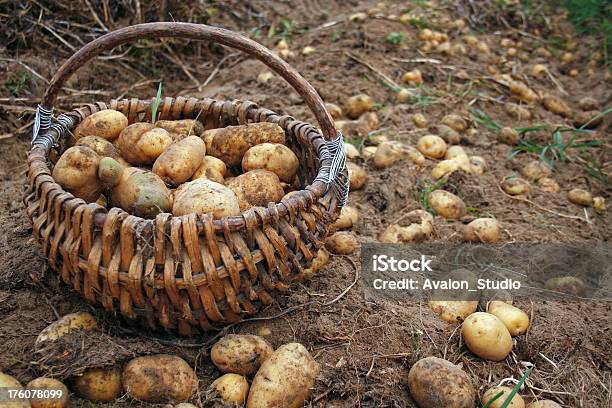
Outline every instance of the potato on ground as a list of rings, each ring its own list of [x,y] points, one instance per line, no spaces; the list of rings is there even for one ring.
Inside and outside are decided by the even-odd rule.
[[[501,143],[506,144],[512,146],[518,143],[520,139],[519,133],[515,129],[511,127],[502,127],[497,134],[497,140]]]
[[[249,389],[249,384],[246,378],[241,375],[229,373],[220,377],[213,382],[210,387],[224,402],[233,406],[243,406],[246,402]]]
[[[175,143],[189,136],[200,136],[204,131],[204,126],[200,121],[193,119],[183,119],[181,120],[159,120],[155,122],[155,127],[165,129],[169,133]]]
[[[209,155],[219,158],[228,166],[239,166],[245,153],[252,147],[258,144],[265,143],[276,143],[285,144],[285,132],[280,126],[274,123],[261,122],[237,126],[230,126],[218,129],[213,129],[205,131],[202,137],[206,144],[207,151]]]
[[[289,343],[278,348],[262,365],[253,380],[247,402],[246,408],[272,407],[279,408],[301,408],[310,395],[320,370],[319,366],[304,346],[298,343]]]
[[[453,159],[443,160],[438,163],[434,167],[431,172],[431,177],[435,180],[437,180],[451,174],[459,169],[459,163]]]
[[[371,97],[365,94],[358,94],[348,98],[345,105],[346,116],[351,119],[356,119],[364,113],[372,110],[373,106],[373,101]]]
[[[472,166],[471,161],[469,157],[463,148],[463,147],[456,145],[449,146],[444,156],[445,159],[450,160],[454,160],[458,163],[461,170],[465,172],[471,172],[471,168]]]
[[[131,164],[136,166],[153,164],[162,153],[166,149],[172,144],[173,140],[169,133],[165,130],[161,128],[155,128],[153,124],[142,122],[138,122],[129,126],[122,131],[115,143],[124,158]]]
[[[420,408],[439,408],[443,407],[464,408],[473,408],[475,403],[476,393],[472,380],[469,375],[456,365],[446,360],[431,356],[422,359],[416,362],[411,368],[408,375],[408,383],[411,396]]]
[[[333,119],[338,119],[342,117],[343,116],[343,112],[341,108],[337,104],[331,103],[325,103],[325,106],[327,110],[330,114]]]
[[[537,181],[541,178],[550,176],[552,172],[551,168],[546,164],[538,160],[532,160],[525,165],[521,170],[521,174],[528,180],[533,181]]]
[[[572,276],[564,276],[562,277],[557,277],[549,279],[545,284],[546,289],[556,291],[562,293],[568,294],[574,296],[584,296],[586,293],[586,287],[584,281],[578,277]]]
[[[158,174],[165,183],[176,186],[190,179],[199,167],[204,159],[206,152],[206,146],[202,139],[196,136],[190,136],[169,146],[155,161],[152,168],[153,173]]]
[[[69,396],[69,389],[60,381],[54,378],[42,377],[38,378],[34,379],[28,383],[26,388],[30,390],[49,390],[49,398],[39,398],[35,397],[30,399],[31,408],[65,408],[68,406]]]
[[[331,252],[335,254],[346,255],[351,254],[356,251],[359,246],[357,239],[353,233],[345,231],[340,231],[326,238],[325,243],[326,248]]]
[[[573,117],[573,112],[566,102],[559,98],[555,97],[546,97],[541,101],[546,109],[551,112],[565,117]]]
[[[466,212],[466,206],[462,199],[455,195],[445,190],[435,190],[428,196],[428,203],[436,212],[438,214],[447,219],[460,219]]]
[[[53,179],[66,190],[71,193],[76,197],[81,198],[87,202],[95,202],[101,194],[102,188],[98,178],[98,166],[100,161],[100,157],[95,151],[88,147],[84,146],[73,146],[65,151],[61,156],[53,168],[52,175]]]
[[[457,131],[446,125],[441,124],[436,126],[436,132],[446,143],[451,144],[459,144],[461,140],[461,135]]]
[[[478,301],[466,300],[429,300],[428,305],[430,309],[439,315],[441,319],[449,323],[459,323],[465,320],[470,315],[475,312],[478,306]]]
[[[76,146],[84,146],[88,147],[97,153],[101,158],[108,157],[112,158],[116,160],[124,166],[129,166],[125,159],[121,156],[120,152],[116,146],[108,140],[98,136],[86,136],[81,138],[77,141]]]
[[[606,202],[604,197],[598,196],[599,197],[594,197],[592,203],[593,208],[599,213],[601,213],[605,212],[606,208]]]
[[[219,183],[223,183],[227,168],[224,162],[219,159],[215,157],[211,156],[205,156],[202,161],[202,162],[191,178],[192,181],[199,178],[203,178]]]
[[[317,252],[315,256],[312,260],[310,266],[304,269],[302,274],[297,277],[296,281],[300,282],[305,281],[310,279],[323,267],[329,262],[329,252],[324,248],[320,248]]]
[[[360,153],[359,151],[353,144],[349,143],[345,143],[344,146],[344,151],[347,158],[347,159],[351,160],[360,157]]]
[[[600,107],[598,100],[592,97],[586,96],[581,99],[578,103],[579,108],[583,111],[589,111],[598,110]]]
[[[527,408],[562,408],[561,405],[560,405],[553,401],[549,400],[541,400],[539,401],[533,402],[528,405]]]
[[[77,126],[73,132],[73,135],[77,140],[86,136],[98,136],[113,142],[128,125],[128,118],[122,113],[115,110],[107,109],[94,113],[87,117]]]
[[[553,179],[548,177],[543,177],[539,179],[537,183],[539,188],[543,191],[547,192],[556,193],[560,192],[560,187],[558,183]]]
[[[378,129],[380,125],[380,121],[376,112],[365,112],[359,117],[357,121],[362,130],[365,134],[369,134],[369,132],[373,131]]]
[[[503,393],[501,397],[499,397],[492,402],[488,406],[488,408],[501,408],[507,398],[508,398],[512,391],[512,388],[507,387],[503,386],[493,387],[487,390],[483,395],[481,403],[484,405],[488,404],[490,400],[494,398],[501,392]],[[507,408],[525,408],[525,403],[521,396],[517,392],[512,398]]]
[[[505,302],[495,300],[488,303],[487,307],[487,311],[499,318],[506,327],[511,335],[512,336],[517,336],[526,333],[529,327],[529,317],[525,312],[518,308]]]
[[[493,244],[499,241],[500,235],[500,229],[497,220],[493,218],[479,218],[470,222],[464,229],[464,240],[468,242],[477,242]]]
[[[97,326],[97,322],[93,316],[86,312],[69,313],[51,324],[41,331],[38,336],[35,343],[35,348],[38,349],[48,342],[53,342],[70,333],[82,330],[89,331],[94,330]]]
[[[123,384],[128,395],[135,399],[146,402],[181,402],[189,399],[197,387],[198,379],[194,371],[185,360],[177,356],[160,354],[135,358],[126,365],[123,371]]]
[[[385,228],[378,236],[378,240],[383,243],[406,243],[421,242],[428,238],[433,231],[433,216],[425,210],[414,210],[406,215],[406,219],[412,223],[407,226],[401,226],[397,224],[392,224]]]
[[[427,135],[420,138],[417,143],[417,148],[421,153],[427,157],[435,159],[440,159],[444,157],[446,153],[447,149],[447,145],[445,141],[440,137],[435,135]]]
[[[225,336],[212,346],[210,357],[211,356],[212,363],[224,373],[230,373],[251,376],[257,372],[264,361],[270,357],[274,351],[273,347],[263,338],[254,335],[230,334]]]
[[[172,212],[176,217],[193,213],[198,214],[204,214],[211,213],[214,219],[219,219],[228,216],[235,216],[240,214],[240,207],[238,198],[234,192],[229,188],[223,185],[204,178],[200,178],[183,184],[174,192],[174,201],[172,207]]]
[[[117,367],[101,367],[99,368],[89,368],[80,376],[73,377],[71,389],[80,397],[87,400],[97,402],[110,402],[120,397],[123,393],[123,385],[121,375],[121,369]]]
[[[593,111],[579,112],[574,116],[573,121],[574,126],[578,128],[593,129],[599,126],[603,121],[604,115],[599,111],[595,110]]]
[[[341,209],[340,214],[337,220],[335,221],[334,226],[337,229],[349,229],[353,227],[357,222],[359,218],[358,210],[354,207],[347,205]]]
[[[476,312],[467,317],[462,326],[462,336],[465,343],[469,350],[476,355],[486,360],[495,361],[500,361],[506,358],[512,349],[513,344],[511,336],[508,330],[502,321],[494,315],[483,312]]]
[[[24,388],[18,380],[11,376],[7,374],[0,372],[0,388],[3,388],[19,390],[23,390]],[[14,401],[10,403],[6,403],[2,406],[6,406],[6,408],[31,408],[30,402],[23,400],[17,400],[19,401]]]
[[[375,151],[373,159],[374,166],[379,169],[385,168],[400,160],[408,159],[419,166],[423,165],[425,161],[425,157],[415,148],[398,141],[388,141],[380,144]]]
[[[424,115],[420,113],[417,113],[412,116],[412,120],[416,127],[419,128],[426,128],[428,123],[427,119]]]
[[[282,182],[291,183],[294,179],[299,167],[299,162],[297,156],[289,148],[282,144],[263,143],[252,147],[246,152],[242,159],[242,168],[245,173],[252,170],[261,169],[267,170],[276,174]]]
[[[347,163],[348,172],[349,176],[350,186],[349,185],[350,190],[358,190],[362,188],[365,184],[367,180],[367,174],[365,170],[360,166],[351,162]]]
[[[442,118],[442,124],[443,124],[451,128],[457,132],[463,132],[467,127],[467,122],[460,116],[456,114],[448,114]]]
[[[470,162],[470,169],[469,173],[479,175],[481,175],[485,173],[487,166],[486,161],[483,157],[479,156],[473,156],[469,158]]]
[[[531,187],[529,183],[525,180],[517,177],[512,177],[514,178],[509,178],[504,180],[501,184],[502,189],[509,195],[529,195],[531,192]]]
[[[240,210],[244,211],[254,206],[265,207],[271,202],[279,202],[285,194],[277,174],[261,169],[250,171],[234,178],[227,182],[227,186],[234,192],[239,202]]]
[[[519,100],[528,104],[531,104],[538,100],[539,98],[538,94],[537,94],[523,83],[519,81],[514,81],[509,84],[510,91],[513,97]]]
[[[581,189],[571,189],[567,194],[568,200],[573,203],[578,205],[585,206],[590,206],[593,201],[592,195],[588,191]]]
[[[145,218],[155,218],[156,215],[163,212],[169,212],[172,205],[171,192],[159,176],[154,173],[141,169],[133,167],[123,169],[121,173],[118,182],[111,190],[110,196],[112,205],[123,209],[133,215]]]

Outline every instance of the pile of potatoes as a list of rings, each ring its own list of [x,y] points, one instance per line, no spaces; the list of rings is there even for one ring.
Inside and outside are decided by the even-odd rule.
[[[177,215],[211,213],[215,219],[237,215],[252,207],[265,207],[271,202],[277,202],[300,185],[297,176],[299,165],[297,156],[286,146],[285,133],[281,127],[272,123],[257,123],[206,130],[200,121],[189,119],[172,121],[160,119],[154,123],[139,122],[131,124],[123,113],[108,109],[94,113],[83,120],[74,130],[70,146],[56,162],[52,172],[55,181],[78,198],[108,207],[120,207],[131,214],[145,218],[154,218],[157,214],[165,212]]]

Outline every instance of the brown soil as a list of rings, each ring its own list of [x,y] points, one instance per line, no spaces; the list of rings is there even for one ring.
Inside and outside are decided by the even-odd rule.
[[[289,61],[316,87],[326,101],[341,105],[351,94],[367,93],[380,105],[379,117],[388,137],[414,144],[425,131],[414,128],[410,115],[422,111],[433,126],[447,113],[461,114],[475,131],[464,146],[470,155],[484,156],[489,167],[484,175],[453,179],[453,184],[474,215],[494,215],[503,225],[504,241],[567,242],[582,240],[610,241],[612,218],[610,210],[601,214],[587,208],[588,222],[552,213],[585,217],[585,210],[566,201],[565,192],[576,186],[610,200],[610,186],[588,175],[579,164],[559,163],[553,175],[562,188],[561,194],[544,193],[536,188],[530,199],[541,207],[511,199],[502,193],[497,184],[536,156],[524,154],[507,160],[512,147],[496,143],[493,132],[471,120],[468,103],[506,126],[521,127],[539,123],[562,124],[569,122],[538,104],[528,107],[534,118],[517,122],[505,110],[510,101],[508,89],[492,80],[485,67],[493,65],[504,74],[512,71],[536,91],[562,97],[575,111],[582,96],[596,97],[603,108],[611,104],[610,75],[603,67],[589,63],[594,49],[590,38],[575,38],[574,62],[561,65],[557,48],[549,61],[533,52],[547,41],[529,27],[501,28],[488,20],[489,32],[477,36],[488,43],[493,54],[446,55],[418,51],[417,28],[379,16],[362,22],[347,21],[350,14],[371,9],[375,1],[314,1],[229,3],[208,8],[142,9],[143,20],[153,21],[167,11],[177,20],[204,21],[248,33],[262,27],[259,41],[272,48],[279,37],[267,38],[268,26],[284,17],[309,31],[292,33],[287,42],[297,55]],[[358,255],[333,259],[313,280],[278,298],[278,302],[261,314],[271,319],[237,324],[229,332],[258,334],[264,327],[271,330],[268,340],[275,346],[295,341],[305,344],[323,369],[309,405],[415,407],[407,389],[407,372],[418,359],[432,355],[455,362],[472,375],[480,394],[507,377],[521,378],[521,360],[537,365],[522,395],[527,399],[550,398],[570,407],[603,407],[612,404],[611,316],[609,303],[518,302],[533,320],[528,335],[518,337],[513,356],[502,363],[485,362],[472,355],[461,343],[457,326],[443,322],[424,305],[389,301],[365,302],[360,281],[336,302],[324,307],[352,283],[360,268]],[[210,405],[219,403],[206,398],[205,389],[219,374],[208,358],[208,347],[217,334],[186,340],[162,333],[150,333],[89,305],[57,280],[31,239],[31,228],[21,203],[30,128],[24,126],[33,119],[31,111],[43,89],[41,80],[32,79],[16,91],[8,81],[24,69],[8,59],[19,59],[47,79],[71,52],[62,42],[28,22],[26,17],[39,18],[38,2],[22,1],[33,9],[23,13],[1,4],[0,14],[11,16],[10,26],[24,35],[7,30],[0,63],[5,71],[0,108],[0,181],[3,193],[0,198],[0,369],[25,383],[36,376],[49,375],[64,379],[93,366],[121,364],[137,355],[166,352],[184,357],[196,370],[202,384],[192,403]],[[78,73],[68,87],[91,92],[68,91],[61,101],[63,109],[98,99],[106,100],[121,95],[148,98],[155,94],[157,84],[143,80],[163,78],[165,95],[207,96],[222,99],[248,99],[280,112],[311,121],[313,117],[296,93],[278,77],[263,85],[254,79],[265,69],[260,63],[225,49],[168,41],[191,74],[202,83],[222,60],[220,71],[199,92],[181,68],[160,55],[168,50],[155,41],[130,51],[121,66],[117,60],[98,60]],[[383,226],[422,205],[415,199],[417,181],[427,176],[435,163],[430,159],[422,170],[402,161],[381,172],[362,160],[356,160],[367,168],[369,180],[363,190],[351,193],[350,204],[360,209],[360,223],[354,228],[361,242],[372,242]],[[103,328],[93,336],[80,336],[43,353],[34,352],[34,341],[41,330],[59,316],[80,310],[94,312]],[[349,52],[399,83],[403,72],[419,67],[423,74],[430,105],[396,104],[394,92],[382,85],[376,73],[349,57]],[[445,19],[464,17],[465,8],[443,2],[427,7],[409,4],[431,24],[442,28]],[[60,19],[88,27],[97,26],[88,8],[79,9],[68,15],[58,6],[44,13],[52,27],[61,27]],[[502,37],[522,42],[531,59],[526,63],[517,60],[514,69],[496,60],[504,52],[498,44]],[[433,242],[461,242],[461,222],[436,217]],[[608,143],[591,151],[598,162],[610,164],[610,114],[590,137]],[[550,79],[532,79],[530,69],[535,62],[545,63],[568,95],[564,95]],[[113,9],[112,29],[136,22],[132,9]],[[388,2],[382,15],[400,15],[405,2]],[[391,31],[405,34],[399,46],[384,40]],[[95,406],[148,406],[123,398],[114,403]],[[417,58],[436,58],[442,63],[401,62]],[[308,44],[317,50],[307,58],[298,52]],[[464,34],[445,28],[454,44]],[[574,79],[567,74],[573,67],[581,72]],[[471,79],[459,79],[458,71],[465,70]],[[84,27],[73,29],[88,41]],[[533,139],[544,141],[548,136],[540,131]],[[77,398],[74,406],[94,406]],[[292,306],[296,311],[273,317]],[[569,32],[563,24],[557,32]]]

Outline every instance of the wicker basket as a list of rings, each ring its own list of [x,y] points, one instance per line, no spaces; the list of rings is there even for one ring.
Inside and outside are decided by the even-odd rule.
[[[31,151],[28,158],[28,186],[24,199],[33,227],[33,236],[40,245],[50,265],[65,282],[91,302],[130,318],[143,320],[152,328],[161,327],[187,335],[238,320],[246,315],[255,314],[261,306],[272,303],[274,292],[288,289],[292,283],[304,279],[311,264],[348,194],[348,181],[342,139],[317,92],[290,66],[258,43],[230,31],[203,25],[183,23],[148,23],[125,28],[107,34],[86,45],[62,65],[51,81],[37,112]],[[95,203],[89,204],[65,191],[52,178],[49,157],[52,148],[60,150],[66,134],[86,117],[107,107],[123,112],[131,122],[150,120],[152,101],[135,99],[113,100],[109,104],[98,102],[55,117],[52,112],[58,92],[76,70],[101,52],[127,42],[145,38],[178,37],[215,42],[241,50],[260,60],[290,83],[304,99],[319,121],[322,132],[313,126],[259,107],[252,102],[224,101],[178,97],[163,99],[158,110],[160,119],[198,119],[218,127],[264,121],[278,123],[285,131],[289,146],[300,159],[299,176],[304,189],[281,202],[250,209],[241,215],[214,220],[211,215],[188,215],[177,217],[164,213],[153,219],[142,219],[117,208],[107,209]]]

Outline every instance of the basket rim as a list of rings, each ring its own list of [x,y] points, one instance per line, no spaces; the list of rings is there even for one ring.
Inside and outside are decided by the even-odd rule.
[[[332,220],[339,213],[340,207],[331,187],[315,178],[301,190],[296,190],[292,195],[277,202],[270,202],[267,207],[252,207],[234,216],[228,216],[212,220],[215,232],[226,231],[236,232],[245,228],[260,227],[287,215],[292,215],[307,208],[315,201],[326,197],[329,201],[328,211]],[[209,106],[208,110],[233,108],[234,116],[241,125],[249,123],[264,122],[277,123],[286,133],[291,128],[303,133],[305,142],[313,146],[319,161],[318,176],[323,167],[331,162],[331,158],[320,158],[319,153],[326,142],[320,130],[307,122],[299,121],[288,115],[280,115],[271,110],[259,107],[256,103],[249,101],[226,101],[209,98],[188,98],[180,97],[175,98],[167,97],[162,100],[159,106],[160,115],[157,120],[164,120],[161,111],[169,112],[177,101],[183,101],[195,103],[199,102]],[[89,203],[67,191],[53,179],[51,170],[48,164],[48,156],[53,146],[49,143],[35,143],[28,154],[28,167],[30,171],[38,163],[39,169],[36,175],[29,174],[31,184],[38,190],[44,184],[51,183],[55,185],[56,194],[66,195],[61,206],[70,201],[79,203],[70,209],[75,212],[79,207],[94,206],[94,224],[100,228],[104,226],[108,213],[113,209],[119,210],[119,214],[124,214],[138,224],[149,224],[162,215],[168,219],[196,216],[198,232],[202,232],[205,227],[200,218],[209,216],[211,213],[201,214],[193,213],[177,216],[170,212],[158,214],[153,220],[136,216],[118,207],[107,208],[95,203]],[[67,123],[62,122],[62,126],[53,126],[41,137],[49,137],[56,141],[62,138],[88,116],[100,110],[111,109],[122,112],[121,108],[127,109],[135,104],[142,104],[146,110],[139,113],[137,120],[144,120],[151,115],[151,107],[153,99],[132,99],[111,100],[110,104],[99,102],[84,105],[61,115],[72,120]],[[348,172],[345,166],[341,174],[348,179]],[[245,114],[236,114],[241,109],[245,109]],[[165,104],[170,105],[163,110]]]

